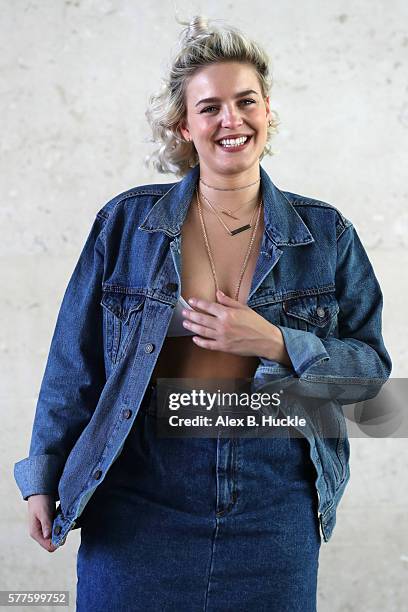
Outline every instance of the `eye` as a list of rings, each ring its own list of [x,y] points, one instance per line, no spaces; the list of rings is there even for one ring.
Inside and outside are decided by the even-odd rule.
[[[201,113],[205,113],[210,110],[216,107],[212,106],[209,106],[211,107],[207,107],[201,110],[200,113],[201,115]]]
[[[240,103],[246,103],[248,102],[250,104],[242,104],[245,106],[250,105],[256,103],[255,100],[251,99],[244,99],[239,102]],[[212,106],[208,106],[210,107],[206,107],[200,111],[200,115],[202,113],[206,113],[212,109],[216,109],[218,107]]]

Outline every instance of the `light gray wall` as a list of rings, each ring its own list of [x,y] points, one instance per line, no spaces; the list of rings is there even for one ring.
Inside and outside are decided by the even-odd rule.
[[[1,472],[0,589],[69,589],[75,610],[75,562],[79,531],[72,531],[64,547],[49,555],[28,536],[26,503],[21,500],[12,475],[13,463],[26,456],[36,400],[55,321],[64,290],[97,210],[116,193],[140,183],[173,181],[175,177],[146,170],[142,162],[150,149],[144,112],[149,94],[157,89],[180,28],[174,19],[174,6],[185,19],[198,12],[233,23],[263,43],[273,60],[275,82],[271,103],[281,116],[280,132],[275,141],[276,155],[262,162],[278,187],[325,200],[337,206],[355,225],[367,249],[384,293],[384,337],[394,364],[393,377],[407,376],[407,326],[406,322],[408,221],[407,200],[408,65],[407,3],[403,0],[307,1],[164,2],[142,3],[129,0],[3,0],[1,26],[1,242],[1,412],[2,417]],[[318,611],[323,612],[400,612],[408,600],[407,583],[408,546],[406,473],[407,447],[403,439],[351,439],[351,481],[339,509],[336,530],[329,544],[321,546]]]

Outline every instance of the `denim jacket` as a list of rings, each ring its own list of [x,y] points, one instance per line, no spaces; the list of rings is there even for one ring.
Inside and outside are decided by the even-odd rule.
[[[28,457],[15,463],[14,476],[24,500],[32,494],[51,494],[59,502],[52,530],[52,543],[56,546],[63,544],[70,529],[80,527],[80,514],[122,449],[150,380],[180,293],[181,249],[181,229],[199,177],[198,164],[178,182],[139,186],[119,194],[104,205],[98,212],[63,296],[38,397]],[[366,253],[352,223],[330,204],[278,189],[260,164],[261,187],[264,205],[264,233],[246,305],[281,329],[292,366],[288,367],[261,356],[253,380],[260,385],[277,380],[296,381],[303,392],[321,403],[338,427],[338,437],[333,439],[319,436],[313,428],[306,435],[310,444],[310,456],[316,469],[319,526],[325,542],[330,539],[336,520],[336,509],[349,479],[349,443],[342,405],[356,401],[355,389],[365,385],[367,396],[374,397],[391,373],[391,362],[381,334],[382,293]],[[341,399],[333,398],[332,390],[341,386]]]

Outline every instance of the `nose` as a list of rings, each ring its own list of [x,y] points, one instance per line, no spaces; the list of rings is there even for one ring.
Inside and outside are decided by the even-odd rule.
[[[235,128],[242,125],[243,121],[240,114],[240,110],[234,107],[225,107],[222,114],[222,127]]]

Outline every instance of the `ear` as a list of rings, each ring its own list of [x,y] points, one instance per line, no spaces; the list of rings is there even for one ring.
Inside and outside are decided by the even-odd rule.
[[[266,114],[267,112],[266,117],[268,121],[272,118],[271,114],[270,105],[270,97],[269,95],[265,98]]]
[[[180,122],[179,127],[179,131],[184,139],[187,140],[191,140],[191,137],[190,132],[187,126],[187,123],[185,119],[184,119]]]

